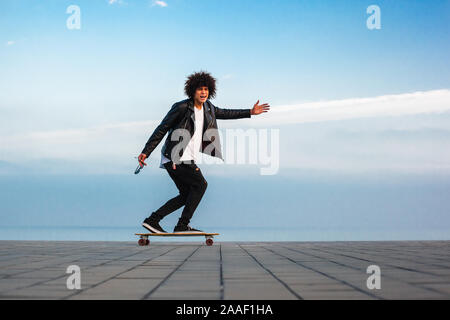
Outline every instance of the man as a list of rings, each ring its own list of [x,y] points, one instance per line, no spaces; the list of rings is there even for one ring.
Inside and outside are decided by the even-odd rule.
[[[215,98],[216,90],[216,79],[206,72],[201,72],[192,73],[186,80],[184,90],[189,99],[175,103],[148,140],[138,159],[140,167],[147,165],[145,161],[167,133],[169,133],[161,152],[161,168],[165,168],[179,190],[179,195],[169,200],[161,207],[144,220],[143,227],[154,233],[163,233],[167,232],[158,224],[165,216],[184,206],[180,219],[173,232],[193,232],[198,233],[203,231],[190,227],[189,223],[207,188],[207,183],[196,163],[198,151],[222,159],[220,141],[218,134],[216,119],[233,119],[246,118],[266,112],[271,108],[268,104],[259,104],[259,99],[251,109],[222,109],[214,106],[207,98]]]

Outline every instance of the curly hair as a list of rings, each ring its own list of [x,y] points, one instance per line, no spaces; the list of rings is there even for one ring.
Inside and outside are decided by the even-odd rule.
[[[198,87],[207,86],[209,93],[208,98],[214,98],[216,94],[216,79],[210,75],[210,73],[203,71],[199,71],[201,72],[196,72],[188,76],[185,83],[184,92],[190,99],[194,99],[195,93]]]

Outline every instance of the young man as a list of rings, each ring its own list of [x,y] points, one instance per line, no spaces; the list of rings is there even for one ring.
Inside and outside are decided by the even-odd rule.
[[[268,104],[259,104],[259,99],[251,109],[222,109],[214,106],[207,98],[215,98],[216,90],[216,79],[206,72],[197,72],[187,77],[184,89],[187,99],[175,103],[148,140],[138,159],[141,168],[146,165],[145,161],[167,133],[169,133],[161,152],[161,168],[165,168],[179,190],[179,195],[169,200],[161,207],[144,220],[142,225],[151,232],[156,233],[167,232],[158,224],[165,216],[184,206],[183,212],[173,232],[203,232],[191,227],[189,223],[207,187],[207,183],[200,170],[195,163],[199,152],[214,156],[222,159],[220,141],[218,134],[216,119],[233,119],[246,118],[266,112],[271,108]]]

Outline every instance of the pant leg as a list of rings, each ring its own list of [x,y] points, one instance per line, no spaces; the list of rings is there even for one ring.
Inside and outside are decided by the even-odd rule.
[[[173,171],[172,166],[172,162],[164,164],[164,165],[169,175],[176,185],[179,191],[179,195],[169,200],[162,206],[159,209],[152,213],[151,218],[160,221],[161,219],[185,205],[189,192],[189,185],[184,184]]]
[[[189,185],[189,192],[187,196],[185,205],[178,223],[181,224],[188,225],[190,221],[207,188],[207,182],[204,178],[199,168],[194,164],[189,165],[187,164],[182,164],[175,170],[171,170],[175,171],[179,169],[179,167],[183,169],[179,173],[181,179],[185,184]]]

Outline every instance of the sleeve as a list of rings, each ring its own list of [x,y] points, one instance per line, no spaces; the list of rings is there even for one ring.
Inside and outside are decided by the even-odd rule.
[[[181,110],[182,106],[177,103],[175,103],[161,122],[150,137],[141,153],[145,154],[148,157],[153,151],[161,141],[165,135],[169,130],[176,122],[179,118],[181,114]]]
[[[251,116],[251,109],[224,109],[214,106],[214,108],[216,119],[231,119],[250,118]]]

